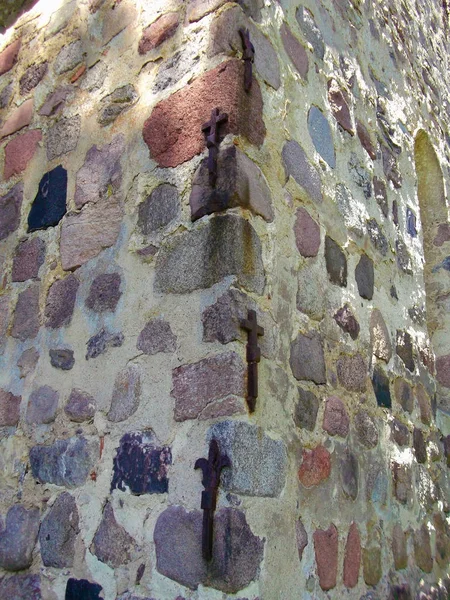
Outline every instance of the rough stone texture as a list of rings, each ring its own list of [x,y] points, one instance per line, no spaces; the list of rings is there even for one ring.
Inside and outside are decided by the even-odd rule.
[[[378,443],[379,435],[375,420],[364,409],[360,409],[356,415],[354,421],[356,431],[359,441],[368,448],[374,448]]]
[[[391,437],[400,447],[408,446],[410,442],[410,432],[407,426],[397,419],[394,418],[390,424],[391,428]]]
[[[4,522],[0,530],[0,567],[8,571],[18,571],[30,567],[33,559],[32,555],[37,538],[39,529],[39,509],[35,508],[27,510],[22,504],[15,504],[9,509]]]
[[[60,222],[66,211],[67,181],[67,171],[60,165],[54,169],[45,174],[40,181],[38,192],[32,204],[28,218],[28,232],[55,226]]]
[[[105,563],[110,567],[114,569],[122,565],[127,564],[133,560],[138,550],[138,548],[134,540],[122,526],[117,523],[111,503],[108,502],[104,508],[102,520],[95,534],[91,545],[90,550],[100,561]]]
[[[54,70],[57,76],[75,68],[83,59],[83,45],[81,40],[77,40],[67,45],[64,45],[60,51],[54,62]]]
[[[298,310],[306,314],[312,319],[320,322],[323,318],[325,313],[325,308],[326,302],[325,293],[328,283],[323,279],[322,272],[322,265],[318,264],[314,265],[306,264],[299,270],[298,277],[298,287],[296,301],[296,305]]]
[[[189,22],[194,22],[198,21],[205,16],[210,13],[214,11],[226,2],[226,0],[189,0],[187,8],[187,17]]]
[[[359,531],[357,525],[353,522],[350,527],[346,542],[343,569],[343,582],[346,587],[350,588],[354,588],[358,582],[361,559],[361,547]]]
[[[223,470],[221,478],[221,486],[234,493],[254,496],[277,497],[282,492],[285,482],[287,463],[287,456],[285,447],[282,441],[274,439],[265,434],[262,428],[242,422],[229,420],[218,423],[210,428],[208,437],[218,441],[222,453],[228,456],[231,462],[231,468]]]
[[[119,347],[123,345],[124,339],[123,333],[119,332],[110,332],[103,327],[99,332],[90,338],[87,343],[87,351],[85,356],[86,360],[95,358],[106,352],[110,348]]]
[[[47,424],[54,421],[59,400],[59,393],[50,387],[51,386],[44,385],[33,391],[30,396],[27,408],[26,421],[31,424]]]
[[[42,600],[40,575],[21,574],[0,580],[0,597],[18,600]]]
[[[47,73],[48,67],[48,62],[43,62],[31,66],[25,71],[24,75],[20,78],[19,83],[20,95],[26,95],[30,92],[37,86]]]
[[[338,325],[344,332],[348,333],[353,340],[356,340],[359,334],[360,330],[360,326],[355,317],[351,311],[347,303],[345,306],[340,308],[333,316],[334,319]]]
[[[450,528],[445,518],[442,514],[438,513],[433,516],[433,521],[436,534],[435,553],[434,557],[436,561],[441,568],[445,568],[449,564],[450,554]]]
[[[76,148],[81,128],[81,117],[78,115],[69,118],[63,117],[57,123],[50,128],[47,135],[47,157],[49,161],[68,153]]]
[[[84,579],[79,580],[72,578],[68,578],[65,595],[65,600],[101,600],[99,595],[103,588],[99,584],[90,582]]]
[[[395,396],[397,400],[405,411],[409,413],[413,412],[414,404],[414,399],[412,387],[408,382],[401,378],[396,378],[394,385],[394,390]]]
[[[131,415],[135,413],[139,406],[141,395],[141,372],[139,366],[131,364],[117,374],[114,384],[111,405],[107,417],[111,422],[119,422],[128,419]]]
[[[39,130],[31,130],[15,137],[6,145],[5,150],[4,176],[5,180],[14,175],[18,175],[24,171],[33,157],[42,138],[42,132]]]
[[[161,352],[170,353],[175,351],[177,338],[173,333],[168,322],[161,319],[155,319],[148,322],[140,333],[137,342],[137,349],[148,355],[152,355]]]
[[[436,375],[437,379],[441,385],[447,388],[450,388],[450,355],[440,356],[436,358]]]
[[[20,221],[20,214],[23,198],[23,183],[18,183],[8,192],[4,196],[0,197],[0,241],[5,239],[18,228]]]
[[[296,210],[296,218],[294,226],[294,234],[297,247],[301,255],[305,257],[313,257],[317,255],[320,245],[320,228],[316,221],[310,216],[307,210],[302,207]]]
[[[313,533],[315,555],[320,587],[325,591],[332,589],[336,586],[338,559],[338,531],[332,523],[327,530],[318,529]]]
[[[417,384],[415,388],[415,394],[419,407],[420,416],[421,422],[426,425],[430,425],[432,418],[432,413],[431,400],[429,395],[422,384]]]
[[[65,413],[69,416],[70,420],[77,422],[83,422],[92,419],[95,414],[97,406],[95,399],[89,394],[75,387],[71,392],[67,403],[64,408]]]
[[[296,11],[296,19],[305,38],[311,45],[316,56],[321,60],[323,60],[325,52],[325,46],[322,34],[315,21],[313,15],[309,9],[304,6],[299,6]]]
[[[366,254],[362,254],[360,259],[355,269],[355,278],[357,285],[359,294],[363,299],[372,300],[374,289],[374,269],[373,262]]]
[[[355,501],[358,495],[359,479],[359,468],[358,461],[355,455],[348,450],[345,450],[340,462],[340,470],[341,484],[345,495]]]
[[[218,178],[213,188],[210,184],[209,180],[208,159],[204,159],[195,173],[190,197],[191,217],[193,221],[206,215],[222,211],[239,206],[251,210],[254,214],[262,216],[266,221],[273,222],[274,214],[269,187],[263,174],[253,161],[233,145],[219,153],[217,163]]]
[[[54,329],[69,325],[71,320],[74,309],[77,292],[79,285],[79,281],[75,275],[70,274],[63,279],[55,281],[51,286],[48,291],[45,309],[45,326]]]
[[[2,355],[7,341],[7,333],[10,320],[11,312],[11,306],[10,299],[11,301],[10,295],[6,294],[0,297],[0,356]]]
[[[372,384],[373,388],[376,398],[378,406],[386,407],[387,408],[391,408],[391,404],[390,383],[389,378],[379,364],[375,364],[372,379]]]
[[[364,124],[357,120],[356,123],[356,128],[357,134],[361,144],[368,154],[372,160],[375,160],[377,156],[375,147],[368,131]],[[374,185],[375,183],[375,177],[374,179]],[[387,213],[385,216],[387,217]]]
[[[422,430],[418,428],[414,428],[413,435],[413,444],[415,455],[417,462],[422,464],[426,463],[427,459],[427,454],[425,440]]]
[[[308,544],[308,535],[306,530],[300,518],[296,523],[296,539],[298,552],[300,562],[302,559],[304,550]]]
[[[411,498],[412,490],[412,474],[410,466],[400,464],[395,461],[392,465],[392,473],[394,489],[394,495],[400,503],[406,505]]]
[[[298,387],[299,399],[295,407],[293,419],[295,423],[298,427],[306,429],[309,431],[313,431],[315,427],[319,405],[317,397],[311,392]]]
[[[13,88],[12,84],[11,84],[4,86],[2,90],[0,92],[0,109],[8,108],[7,107],[11,99]]]
[[[354,135],[354,130],[352,120],[348,103],[337,81],[331,78],[328,82],[328,99],[332,113],[339,125],[345,130],[352,135]]]
[[[343,287],[347,287],[347,261],[344,253],[335,241],[328,236],[325,236],[325,254],[326,266],[329,280],[334,284]]]
[[[392,537],[392,553],[393,551],[395,570],[406,569],[408,563],[407,544],[406,536],[400,524],[396,523],[393,528]]]
[[[35,338],[38,333],[40,325],[39,298],[39,283],[31,285],[19,294],[14,314],[13,324],[11,332],[12,337],[16,338],[22,341],[32,338]]]
[[[381,359],[388,363],[392,356],[392,346],[389,333],[381,311],[375,307],[371,312],[370,321],[370,335],[372,352],[376,357]]]
[[[262,293],[265,279],[261,255],[261,243],[253,227],[245,220],[235,215],[216,216],[206,223],[201,223],[190,231],[175,236],[160,251],[157,258],[155,287],[158,292],[167,293],[187,293],[200,288],[208,288],[228,275],[235,275],[239,284],[247,290]]]
[[[381,148],[383,168],[384,173],[388,180],[390,180],[395,188],[398,189],[402,186],[402,177],[398,169],[397,160],[395,155],[388,147],[381,143]]]
[[[385,236],[381,227],[374,218],[372,218],[367,220],[366,227],[367,225],[367,231],[372,244],[377,251],[383,256],[387,255],[389,247],[388,242]]]
[[[365,198],[367,199],[371,198],[372,194],[371,174],[360,160],[357,154],[352,152],[350,156],[350,160],[348,162],[348,167],[350,175],[356,185],[362,189]]]
[[[39,357],[39,353],[36,348],[32,347],[24,351],[17,362],[17,365],[19,369],[21,378],[26,378],[29,374],[33,373],[38,361]]]
[[[41,107],[38,114],[44,116],[53,116],[57,114],[62,110],[64,106],[66,101],[73,92],[73,88],[70,86],[63,86],[56,89],[48,95],[44,103]]]
[[[17,396],[12,393],[0,388],[0,427],[9,426],[14,426],[18,424],[20,413],[21,396]]]
[[[322,339],[318,333],[313,331],[307,334],[299,333],[296,338],[291,344],[290,357],[290,364],[293,375],[298,380],[303,380],[312,381],[317,384],[326,384],[326,374],[324,354]]]
[[[63,492],[57,499],[43,520],[40,528],[39,535],[40,548],[43,564],[47,567],[63,568],[68,567],[72,567],[75,559],[75,544],[77,536],[79,532],[79,520],[77,506],[74,498],[68,492]]]
[[[168,184],[161,184],[153,190],[151,194],[139,205],[138,214],[138,229],[145,235],[149,235],[162,229],[179,216],[181,208],[178,190],[175,186]]]
[[[179,15],[175,12],[169,12],[157,18],[156,20],[143,30],[142,36],[139,42],[138,53],[142,55],[158,47],[165,41],[174,36],[179,24]]]
[[[339,382],[343,387],[350,391],[358,392],[362,392],[366,390],[367,367],[363,358],[359,353],[354,356],[341,356],[338,360],[336,365]]]
[[[223,127],[223,134],[227,132],[244,135],[250,143],[260,146],[265,138],[265,127],[261,116],[262,106],[261,90],[255,80],[248,95],[242,84],[244,67],[242,61],[230,60],[194,80],[191,84],[157,104],[151,115],[144,124],[143,137],[150,150],[151,157],[162,167],[173,167],[186,161],[203,151],[205,143],[201,127],[210,117],[211,110],[217,106],[229,115],[227,125]]]
[[[118,135],[113,138],[111,143],[99,148],[95,145],[88,150],[83,166],[78,171],[76,176],[75,201],[76,208],[80,208],[89,202],[95,203],[99,200],[107,198],[119,190],[122,180],[122,171],[120,161],[124,152],[124,139],[123,135]]]
[[[171,451],[169,447],[159,447],[151,431],[144,432],[127,433],[122,437],[113,462],[113,476],[111,484],[111,491],[116,488],[122,491],[129,490],[133,495],[150,494],[162,494],[168,491],[169,482],[167,468],[172,462]]]
[[[83,436],[77,436],[66,439],[61,439],[48,446],[40,445],[32,447],[29,454],[32,473],[33,477],[42,483],[49,483],[70,488],[79,486],[84,484],[90,472],[94,462],[93,458],[98,456],[98,443],[95,448],[95,454],[93,448],[90,448],[88,441]]]
[[[122,292],[120,289],[121,281],[121,277],[119,273],[106,273],[98,276],[94,279],[91,285],[88,296],[86,299],[85,304],[88,308],[96,313],[110,312],[114,312],[120,299]]]
[[[409,371],[414,372],[415,366],[413,356],[413,348],[411,335],[407,332],[399,330],[397,330],[396,337],[396,351],[397,355],[401,358],[405,366]]]
[[[0,76],[12,69],[16,63],[21,46],[21,39],[19,38],[7,46],[0,54]]]
[[[380,179],[375,176],[373,179],[374,195],[377,202],[385,218],[388,218],[389,214],[389,208],[388,203],[387,190],[385,182],[381,179]]]
[[[33,112],[33,100],[29,99],[24,102],[10,114],[10,116],[4,121],[0,130],[0,139],[10,135],[29,125],[31,121]]]
[[[321,177],[318,170],[309,161],[302,147],[294,140],[286,141],[282,150],[282,158],[285,171],[286,179],[290,176],[296,181],[316,204],[320,204],[323,200]]]
[[[381,553],[381,548],[377,547],[363,548],[363,571],[365,583],[371,586],[376,586],[380,580],[382,576]]]
[[[320,109],[313,105],[308,112],[308,130],[316,150],[331,168],[335,168],[336,164],[336,159],[334,145],[330,126],[326,118]]]
[[[414,542],[414,553],[417,566],[423,571],[427,573],[431,572],[433,568],[433,559],[431,549],[429,529],[424,523],[420,529],[414,532],[413,540]]]
[[[349,429],[349,417],[345,406],[341,399],[335,396],[331,396],[326,401],[322,428],[331,435],[337,435],[343,437],[347,436]]]
[[[14,257],[12,271],[12,281],[17,282],[23,282],[29,279],[33,279],[38,277],[39,270],[44,262],[45,256],[45,242],[39,238],[36,237],[31,239],[21,241],[17,246]]]
[[[411,256],[407,249],[405,242],[399,238],[395,243],[397,264],[400,270],[404,273],[409,275],[413,275]]]
[[[245,332],[241,326],[241,320],[247,318],[248,309],[256,309],[258,322],[261,321],[261,316],[258,312],[256,304],[245,294],[235,289],[230,289],[217,299],[215,303],[205,308],[202,314],[203,334],[203,342],[210,342],[218,341],[222,344],[227,344],[233,341],[246,339]],[[263,338],[259,337],[261,343]]]
[[[236,509],[224,508],[216,512],[214,525],[213,560],[208,564],[203,561],[201,554],[201,527],[202,515],[200,511],[188,513],[184,508],[177,506],[170,506],[160,515],[156,523],[154,534],[157,561],[156,567],[159,572],[193,590],[201,583],[227,593],[236,593],[257,578],[264,551],[264,541],[253,534],[246,521],[244,513]]]
[[[309,64],[308,56],[304,47],[303,46],[294,35],[286,23],[283,23],[280,29],[280,35],[285,50],[295,68],[304,81],[307,79]]]
[[[302,463],[298,472],[298,475],[301,483],[307,488],[319,485],[320,483],[328,478],[331,472],[331,465],[330,454],[322,444],[310,450],[302,450]]]
[[[110,5],[104,16],[102,31],[102,40],[104,46],[125,29],[135,22],[138,13],[137,13],[134,2],[121,2],[120,5]]]
[[[49,353],[51,365],[56,368],[63,370],[71,370],[75,363],[74,352],[70,349],[50,349]]]

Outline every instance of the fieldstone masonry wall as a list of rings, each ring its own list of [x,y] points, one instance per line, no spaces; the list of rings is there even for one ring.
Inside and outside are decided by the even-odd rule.
[[[450,175],[449,3],[437,1],[193,0],[40,0],[4,31],[0,50],[0,597],[21,600],[91,599],[126,600],[353,598],[361,600],[446,599],[450,597],[450,231],[448,194]],[[223,472],[216,515],[212,562],[204,562],[201,551],[201,474],[193,469],[197,458],[207,456],[209,440],[216,439],[233,464]],[[246,404],[246,333],[239,324],[252,308],[264,329],[256,411],[249,415]],[[226,113],[215,188],[210,186],[202,127],[215,107]],[[248,28],[256,52],[250,92],[245,90],[240,27]]]

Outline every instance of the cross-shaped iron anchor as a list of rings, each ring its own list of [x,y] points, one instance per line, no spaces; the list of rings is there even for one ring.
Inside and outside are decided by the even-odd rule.
[[[250,91],[252,84],[252,64],[254,61],[255,50],[250,38],[249,30],[242,28],[238,30],[241,37],[244,50],[243,51],[243,59],[245,63],[244,80],[244,88],[246,92]]]
[[[197,459],[195,465],[195,469],[201,468],[203,473],[202,484],[205,489],[202,493],[201,506],[203,513],[202,546],[202,555],[205,560],[210,561],[212,557],[213,539],[213,516],[216,508],[218,488],[220,481],[221,470],[225,467],[231,467],[230,459],[225,455],[221,455],[218,443],[214,438],[210,443],[209,450],[208,459],[202,458]]]
[[[219,108],[215,107],[211,113],[211,118],[209,122],[203,124],[202,129],[206,136],[206,143],[209,150],[208,162],[209,180],[211,187],[214,187],[217,179],[217,158],[219,149],[220,139],[218,130],[221,124],[228,120],[228,116],[225,112],[221,114]]]
[[[258,325],[256,312],[253,310],[248,310],[248,318],[241,321],[241,327],[248,331],[248,342],[246,348],[246,355],[248,366],[248,379],[247,402],[250,412],[254,412],[256,403],[256,399],[258,395],[258,378],[257,363],[260,362],[261,356],[261,351],[258,345],[258,336],[264,335],[264,328]]]

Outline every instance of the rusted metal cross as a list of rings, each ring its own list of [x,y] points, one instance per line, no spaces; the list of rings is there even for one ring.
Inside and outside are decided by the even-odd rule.
[[[264,329],[258,325],[256,312],[253,310],[248,310],[248,318],[241,321],[241,327],[248,331],[248,342],[246,348],[246,355],[248,366],[248,379],[247,402],[250,412],[254,412],[256,403],[256,399],[258,395],[258,378],[257,363],[260,362],[261,355],[261,351],[258,345],[258,336],[264,335]]]
[[[221,470],[225,467],[231,467],[230,459],[225,455],[221,455],[219,445],[217,441],[213,439],[210,443],[208,457],[208,459],[202,458],[196,460],[195,469],[201,468],[203,473],[202,484],[205,489],[202,493],[201,506],[203,513],[202,546],[202,555],[205,560],[210,561],[212,557],[213,539],[213,526],[214,512],[216,508],[218,488],[220,481]]]
[[[244,80],[244,88],[246,92],[250,91],[252,84],[252,64],[254,61],[255,50],[250,38],[249,30],[242,28],[238,30],[241,37],[243,46],[243,59],[245,63]]]
[[[214,188],[217,178],[217,159],[220,141],[219,130],[220,125],[228,120],[228,116],[225,112],[221,114],[219,108],[215,107],[211,113],[211,119],[207,123],[203,124],[202,129],[206,136],[207,147],[209,150],[208,162],[209,178],[210,185]]]

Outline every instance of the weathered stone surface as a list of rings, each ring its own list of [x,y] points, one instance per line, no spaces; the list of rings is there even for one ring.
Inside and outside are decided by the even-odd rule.
[[[0,580],[0,597],[18,600],[42,600],[40,575],[35,575],[21,574]]]
[[[395,496],[400,503],[406,505],[411,498],[412,492],[412,473],[411,468],[407,465],[400,464],[394,461],[391,466]]]
[[[397,419],[394,418],[390,424],[391,430],[391,437],[398,445],[403,447],[409,445],[410,441],[410,432],[407,426]]]
[[[5,522],[0,529],[0,567],[8,571],[18,571],[30,567],[32,562],[32,554],[37,539],[39,528],[39,509],[35,508],[27,510],[23,505],[15,504],[8,511]]]
[[[406,245],[403,240],[399,238],[395,243],[397,264],[400,270],[406,274],[411,275],[413,274],[411,256],[408,250]]]
[[[0,129],[0,139],[10,135],[29,125],[31,121],[33,112],[33,100],[29,99],[24,102],[10,114],[10,116],[5,120]]]
[[[317,398],[313,393],[298,387],[299,399],[295,407],[294,416],[294,421],[297,426],[308,430],[309,431],[313,431],[315,427],[319,405],[319,402]]]
[[[16,338],[22,341],[36,337],[39,330],[40,324],[39,297],[39,283],[31,285],[25,290],[19,294],[14,314],[13,324],[11,332],[12,337]]]
[[[11,312],[11,299],[9,294],[5,294],[0,297],[0,354],[1,356],[6,345],[7,339],[7,333],[10,320]]]
[[[119,422],[128,419],[131,415],[135,413],[139,405],[141,394],[141,375],[140,368],[136,365],[132,364],[118,373],[115,380],[111,404],[109,411],[107,415],[108,419],[113,422]]]
[[[352,152],[348,164],[349,173],[356,184],[358,186],[362,189],[365,198],[371,198],[372,194],[371,174],[365,167],[356,153]]]
[[[347,449],[346,449],[340,461],[340,470],[341,484],[345,495],[349,497],[354,501],[358,497],[359,477],[359,466],[358,461],[355,455]]]
[[[306,530],[300,518],[296,523],[296,537],[297,547],[299,555],[299,560],[302,561],[303,552],[308,544],[308,535]]]
[[[26,377],[33,372],[37,364],[39,357],[39,353],[36,348],[32,347],[24,351],[20,357],[17,363],[19,370],[21,379]]]
[[[436,375],[437,379],[441,385],[445,387],[450,388],[450,354],[448,355],[440,356],[436,358]]]
[[[47,158],[50,161],[57,157],[61,156],[75,149],[77,145],[81,127],[81,118],[79,114],[71,118],[65,117],[61,118],[58,122],[49,129],[47,136]]]
[[[70,349],[50,349],[49,353],[51,365],[56,368],[63,370],[71,370],[75,363],[74,352]]]
[[[12,83],[9,84],[5,86],[4,86],[0,92],[0,109],[3,109],[8,107],[13,91],[13,87]]]
[[[179,193],[176,187],[170,184],[164,183],[155,188],[149,196],[139,205],[138,214],[138,228],[144,235],[148,235],[158,231],[166,226],[179,216],[181,209]],[[193,185],[195,187],[195,179]]]
[[[413,356],[413,348],[411,335],[407,332],[399,330],[397,330],[396,337],[396,351],[397,355],[401,358],[405,366],[409,371],[414,372],[415,366]]]
[[[92,92],[101,89],[105,81],[106,77],[108,73],[108,67],[104,61],[100,60],[92,66],[86,73],[81,83],[80,87],[87,90]]]
[[[223,134],[229,133],[242,134],[251,143],[259,146],[264,142],[265,128],[262,118],[262,98],[258,83],[254,80],[249,94],[246,93],[242,84],[244,73],[244,66],[240,60],[230,60],[199,77],[184,88],[158,103],[145,123],[143,132],[144,140],[149,147],[152,158],[162,167],[173,167],[190,159],[204,150],[205,144],[201,127],[209,118],[213,108],[220,106],[222,111],[228,113],[228,122],[223,128]]]
[[[431,551],[430,536],[428,528],[426,524],[423,524],[419,530],[415,531],[413,539],[414,543],[414,551],[416,564],[421,570],[427,573],[431,573],[433,568],[433,559]]]
[[[320,245],[320,228],[316,221],[310,216],[307,210],[302,207],[296,210],[296,218],[294,226],[294,234],[297,247],[301,255],[305,257],[313,257],[317,255]]]
[[[46,302],[45,313],[45,326],[54,329],[69,325],[71,320],[75,304],[76,296],[79,285],[79,281],[75,275],[71,274],[63,279],[55,281],[49,289]]]
[[[114,137],[110,144],[107,144],[100,148],[95,145],[88,150],[84,163],[77,173],[76,177],[75,200],[75,204],[78,209],[83,206],[88,202],[94,203],[101,199],[106,199],[119,190],[122,180],[122,171],[120,161],[124,152],[124,136],[121,134]]]
[[[77,506],[74,498],[68,492],[63,492],[57,499],[43,520],[40,528],[39,535],[40,548],[43,564],[47,567],[63,568],[73,566],[75,555],[75,544],[76,538],[79,532],[79,520]]]
[[[45,256],[45,242],[39,238],[31,238],[33,239],[24,240],[19,243],[16,249],[13,262],[12,273],[12,281],[17,282],[21,282],[38,277],[38,273],[40,268],[44,262]]]
[[[291,176],[296,181],[316,204],[320,204],[323,201],[321,178],[319,171],[310,163],[302,147],[294,140],[286,141],[282,150],[282,158],[285,170],[286,180]]]
[[[347,304],[342,307],[335,313],[333,317],[338,325],[344,332],[348,333],[353,340],[356,340],[358,336],[360,331],[360,327],[358,322]]]
[[[290,357],[290,364],[294,377],[298,380],[303,380],[312,381],[317,384],[326,384],[326,374],[324,354],[322,339],[318,333],[313,331],[308,334],[299,333],[296,338],[291,344]]]
[[[363,357],[359,354],[352,356],[341,356],[337,362],[337,373],[340,384],[349,391],[362,392],[366,390],[367,367]]]
[[[326,266],[329,280],[334,284],[343,287],[347,287],[347,261],[344,253],[335,241],[328,236],[325,236],[325,254]]]
[[[373,388],[376,398],[378,406],[386,407],[387,408],[391,408],[391,404],[390,383],[389,378],[379,364],[376,364],[373,371],[372,380],[372,384]]]
[[[320,109],[313,105],[308,112],[308,130],[316,150],[332,169],[336,167],[336,161],[335,150],[330,126],[326,118]]]
[[[161,352],[170,353],[175,351],[177,337],[174,335],[168,322],[161,319],[153,319],[147,323],[139,335],[137,343],[137,349],[149,355],[152,355]]]
[[[343,437],[347,436],[349,429],[349,417],[345,406],[341,399],[335,396],[332,396],[327,399],[325,407],[323,422],[323,429],[331,435],[337,435]]]
[[[277,497],[282,492],[285,482],[287,463],[286,449],[282,441],[274,439],[265,434],[261,428],[244,422],[227,420],[213,425],[209,431],[208,438],[217,440],[222,452],[230,458],[232,467],[223,471],[221,478],[221,486],[234,493],[254,496]]]
[[[126,28],[135,22],[138,13],[137,12],[135,2],[126,2],[122,0],[120,5],[110,5],[103,17],[102,38],[103,45],[109,43],[112,39]]]
[[[89,394],[75,387],[71,392],[67,403],[64,408],[65,413],[69,416],[70,420],[77,422],[83,422],[92,419],[95,414],[97,406],[95,399]]]
[[[425,440],[422,430],[418,428],[414,428],[413,435],[413,445],[417,462],[420,463],[426,463],[427,459],[427,454]]]
[[[373,179],[374,195],[377,202],[385,218],[388,218],[389,214],[389,208],[388,203],[387,190],[385,182],[381,179],[380,179],[375,176]]]
[[[355,587],[358,582],[361,559],[361,547],[359,531],[357,525],[353,522],[350,526],[346,542],[343,569],[343,582],[346,587],[351,588]]]
[[[296,19],[305,38],[311,45],[316,56],[321,60],[323,60],[325,51],[325,46],[322,34],[315,21],[313,15],[309,9],[304,6],[299,6],[296,11]]]
[[[19,183],[9,190],[4,196],[0,197],[0,241],[6,238],[17,229],[20,223],[20,214],[23,198],[23,183]]]
[[[109,501],[104,508],[102,520],[95,534],[91,545],[90,550],[100,561],[105,563],[112,568],[117,568],[121,565],[127,564],[133,560],[138,551],[138,547],[134,540],[122,526],[117,523],[111,503]]]
[[[393,551],[395,569],[398,570],[407,568],[408,560],[406,537],[400,524],[396,523],[393,528],[392,537],[392,553]]]
[[[309,62],[307,52],[303,46],[294,35],[286,23],[283,23],[280,29],[280,35],[285,50],[295,68],[303,79],[306,81],[309,67]]]
[[[28,232],[55,226],[61,221],[66,212],[67,182],[67,171],[60,165],[54,169],[46,173],[42,178],[39,184],[38,192],[32,204],[28,218]]]
[[[327,530],[318,529],[313,533],[315,555],[320,587],[325,591],[335,588],[336,584],[338,561],[338,531],[332,523]]]
[[[70,213],[65,216],[62,223],[60,246],[62,266],[64,270],[70,270],[82,265],[99,254],[102,250],[115,244],[119,235],[123,214],[123,210],[117,198],[113,196],[98,201],[94,204],[88,203],[80,213]]]
[[[394,388],[395,396],[397,400],[405,411],[412,413],[414,406],[414,400],[413,391],[411,386],[408,382],[401,378],[396,378],[394,384]]]
[[[341,127],[352,135],[354,135],[354,130],[352,120],[348,103],[337,81],[331,78],[328,82],[328,99],[332,113],[338,123]]]
[[[26,95],[36,87],[40,82],[43,78],[47,72],[48,68],[48,62],[43,62],[38,64],[34,64],[28,68],[22,76],[19,81],[19,89],[21,95]]]
[[[12,393],[0,388],[0,427],[17,425],[20,417],[20,410],[21,396],[17,396]]]
[[[94,279],[91,285],[88,296],[85,302],[86,306],[91,310],[97,313],[110,312],[114,312],[122,294],[120,289],[121,281],[121,277],[119,273],[106,273],[98,276]]]
[[[230,289],[217,299],[215,303],[205,308],[202,314],[203,334],[203,342],[209,342],[218,341],[222,344],[227,344],[232,341],[239,340],[245,340],[245,333],[241,326],[241,320],[247,318],[247,312],[249,308],[258,308],[252,305],[252,301],[246,294],[234,289]],[[260,319],[260,315],[258,315],[258,322]]]
[[[231,395],[242,397],[245,395],[244,377],[245,369],[241,359],[235,352],[213,356],[192,364],[183,365],[173,370],[172,377],[173,386],[172,395],[175,399],[174,418],[179,421],[196,418],[212,403],[217,403]],[[218,380],[217,376],[218,372],[222,373]]]
[[[187,47],[182,45],[182,49],[169,56],[159,67],[153,85],[153,90],[155,94],[159,94],[168,88],[173,86],[187,75],[190,71],[197,70],[198,63],[200,58],[197,49],[193,46]]]
[[[0,54],[0,76],[12,69],[17,61],[18,56],[21,46],[21,39],[17,39],[6,47]]]
[[[436,246],[441,247],[446,241],[450,241],[450,224],[446,223],[442,223],[438,225],[438,227],[436,237],[434,238],[433,243]]]
[[[381,548],[378,547],[363,548],[363,568],[364,580],[367,585],[376,586],[380,580],[382,575],[381,554]]]
[[[387,179],[391,181],[396,189],[399,189],[402,185],[402,177],[398,169],[397,160],[395,155],[388,147],[381,143],[382,160],[384,173]]]
[[[255,163],[233,145],[219,152],[217,163],[218,178],[213,188],[210,184],[209,179],[208,161],[207,157],[202,161],[195,174],[190,198],[191,218],[194,221],[206,215],[222,211],[239,206],[250,210],[255,214],[262,216],[266,221],[273,222],[274,215],[269,187],[262,172]]]
[[[373,262],[367,255],[363,253],[355,269],[355,278],[358,288],[359,295],[364,299],[371,300],[373,296],[374,288],[374,269]]]
[[[444,568],[449,564],[450,554],[450,528],[444,516],[440,513],[438,513],[433,516],[433,521],[436,534],[435,553],[434,558],[440,567]]]
[[[75,68],[83,59],[83,45],[81,40],[77,40],[67,45],[64,45],[60,51],[54,62],[54,70],[57,76]]]
[[[226,0],[189,0],[187,8],[187,17],[189,22],[195,22],[199,20],[208,14],[214,11],[218,8],[223,4],[225,4]]]
[[[372,141],[370,134],[365,126],[361,121],[357,120],[356,123],[356,128],[357,134],[361,144],[368,154],[372,160],[375,160],[377,156],[375,147]],[[374,185],[375,183],[375,177],[374,179]]]
[[[26,421],[31,424],[47,424],[54,421],[59,400],[59,393],[50,387],[51,386],[44,385],[33,391],[30,396],[27,408]]]
[[[331,472],[331,465],[330,454],[324,446],[320,445],[310,450],[302,450],[302,463],[298,472],[300,482],[307,488],[319,485],[320,483],[328,478]]]
[[[171,241],[160,250],[157,258],[155,287],[158,292],[167,293],[187,293],[200,288],[208,288],[229,275],[235,275],[239,284],[249,291],[254,291],[261,294],[264,288],[265,279],[261,255],[261,243],[255,231],[248,221],[235,215],[216,216],[206,223],[201,223],[192,230],[173,237]]]
[[[320,322],[323,318],[325,313],[326,297],[325,291],[328,284],[323,275],[323,269],[320,263],[314,264],[305,264],[300,269],[298,275],[298,287],[296,301],[296,305],[298,310],[306,314],[312,319]]]
[[[33,477],[43,483],[50,483],[71,488],[79,486],[84,484],[98,454],[98,444],[90,446],[87,440],[81,436],[77,436],[66,439],[60,439],[48,446],[42,445],[35,446],[31,448],[29,456]]]
[[[254,535],[247,523],[244,513],[236,509],[226,508],[220,510],[215,514],[213,550],[211,563],[206,563],[201,557],[201,542],[202,516],[200,511],[187,513],[183,507],[171,506],[160,515],[155,526],[154,537],[157,561],[156,567],[159,572],[191,589],[196,589],[200,583],[228,593],[236,593],[258,577],[260,564],[262,560],[265,540]]]
[[[370,320],[370,335],[372,352],[376,357],[381,359],[388,363],[392,356],[392,346],[389,333],[382,314],[379,309],[372,309]]]
[[[382,256],[386,256],[389,248],[388,242],[385,236],[381,227],[374,218],[370,218],[372,219],[368,219],[366,224],[369,237],[375,249],[379,251]]]
[[[25,170],[28,164],[33,157],[37,149],[39,141],[42,139],[42,132],[39,130],[31,130],[15,137],[5,146],[5,152],[4,175],[5,180],[10,178],[11,176],[19,174]]]
[[[101,600],[99,595],[103,588],[99,584],[90,582],[84,579],[79,580],[72,578],[68,578],[65,595],[65,600]]]
[[[44,103],[40,109],[38,114],[44,116],[53,116],[57,114],[63,109],[65,103],[68,98],[73,92],[73,88],[70,86],[63,86],[56,89],[48,95]]]
[[[417,384],[414,391],[419,405],[419,409],[421,422],[427,425],[430,425],[432,418],[432,413],[431,400],[429,395],[422,384]]]
[[[158,47],[165,41],[174,36],[179,24],[179,16],[177,12],[170,12],[160,16],[156,20],[143,30],[143,33],[138,46],[138,52],[142,55]]]
[[[90,338],[87,343],[87,350],[85,358],[88,360],[92,358],[95,358],[104,353],[110,348],[123,346],[122,345],[124,341],[124,336],[122,332],[110,332],[103,327],[99,332]]]
[[[374,418],[369,415],[366,410],[360,409],[356,415],[354,421],[355,428],[359,441],[368,448],[373,448],[377,445],[379,436],[377,427]]]

